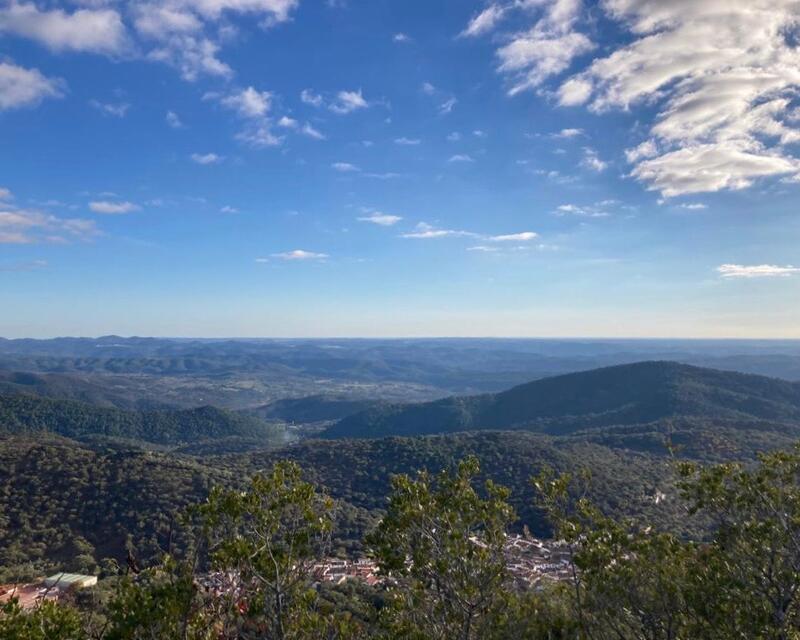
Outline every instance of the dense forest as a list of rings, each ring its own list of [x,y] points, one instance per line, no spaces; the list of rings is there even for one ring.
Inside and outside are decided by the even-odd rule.
[[[707,369],[666,361],[629,364],[547,378],[522,385],[501,393],[449,398],[427,403],[376,407],[343,419],[326,432],[326,437],[378,437],[390,435],[421,435],[479,429],[521,429],[561,436],[581,429],[649,423],[659,420],[681,417],[737,421],[768,421],[797,428],[800,423],[800,384],[766,377]]]
[[[651,523],[610,516],[581,492],[573,494],[577,478],[546,468],[529,479],[536,503],[551,524],[560,552],[561,577],[526,588],[515,579],[507,556],[509,528],[516,518],[509,489],[489,480],[482,483],[480,462],[471,455],[441,473],[399,474],[393,478],[382,517],[362,539],[378,573],[376,582],[321,583],[315,568],[331,552],[336,506],[324,490],[305,480],[300,465],[281,460],[237,489],[214,488],[206,499],[188,508],[184,522],[193,535],[183,550],[167,545],[160,557],[145,565],[131,558],[124,569],[114,562],[103,567],[98,585],[53,602],[45,600],[30,610],[21,609],[14,596],[0,607],[0,637],[21,640],[108,640],[157,638],[167,640],[321,639],[444,640],[654,640],[756,638],[788,640],[800,634],[800,451],[762,455],[757,465],[721,465],[704,468],[690,463],[675,464],[677,500],[685,514],[701,514],[711,525],[704,540],[681,538]]]
[[[275,428],[253,417],[209,406],[184,410],[140,411],[128,411],[107,407],[99,407],[71,400],[58,400],[26,394],[0,395],[0,433],[15,434],[46,432],[79,439],[91,436],[106,436],[166,445],[232,436],[261,437],[266,445],[281,436]]]

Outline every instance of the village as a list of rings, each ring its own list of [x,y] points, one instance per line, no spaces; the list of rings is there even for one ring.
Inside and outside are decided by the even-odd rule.
[[[564,543],[556,541],[545,541],[526,534],[509,536],[505,545],[504,552],[507,568],[514,586],[521,589],[538,589],[547,581],[559,581],[568,579],[572,576],[568,549]],[[317,581],[340,584],[348,580],[358,580],[372,586],[383,583],[386,578],[380,574],[377,564],[368,557],[354,560],[334,558],[329,558],[313,565],[312,574]],[[481,544],[476,537],[472,543]]]
[[[572,575],[568,549],[563,542],[538,539],[527,534],[508,536],[504,549],[506,564],[513,586],[519,589],[539,589],[548,582],[568,580]],[[31,610],[44,601],[57,601],[78,590],[96,585],[98,581],[97,576],[67,573],[58,573],[51,576],[25,584],[0,585],[0,606],[14,597],[22,609]],[[369,558],[346,559],[331,557],[312,564],[310,573],[316,583],[342,584],[350,580],[360,581],[370,586],[377,586],[387,582],[386,576],[381,575],[377,563]],[[197,579],[198,586],[207,593],[217,596],[236,592],[238,588],[238,577],[232,573],[210,572]],[[483,544],[474,537],[473,544]]]

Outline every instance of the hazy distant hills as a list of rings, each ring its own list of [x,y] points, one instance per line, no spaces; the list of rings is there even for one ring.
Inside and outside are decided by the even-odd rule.
[[[426,399],[449,393],[496,392],[535,379],[612,365],[648,360],[670,360],[701,366],[800,380],[800,341],[668,340],[604,340],[480,339],[356,339],[280,340],[260,339],[222,340],[105,337],[99,338],[60,338],[49,340],[0,340],[0,371],[24,371],[56,374],[200,377],[248,377],[276,383],[290,379],[304,381],[305,386],[285,394],[273,394],[260,403],[282,397],[331,393],[320,387],[334,381],[361,384],[391,383],[418,386]]]
[[[45,432],[75,439],[83,439],[101,436],[165,445],[175,445],[190,442],[235,436],[260,439],[266,447],[278,437],[275,429],[257,418],[209,406],[186,410],[144,411],[129,411],[107,407],[100,407],[72,400],[54,399],[25,394],[0,395],[0,434],[18,435]]]
[[[705,418],[719,422],[765,421],[800,426],[800,384],[777,379],[702,368],[670,362],[659,361],[616,366],[538,380],[500,393],[448,398],[434,402],[374,408],[343,419],[325,432],[325,437],[380,437],[394,435],[410,436],[482,429],[520,429],[559,435],[590,428],[643,424],[679,417]]]

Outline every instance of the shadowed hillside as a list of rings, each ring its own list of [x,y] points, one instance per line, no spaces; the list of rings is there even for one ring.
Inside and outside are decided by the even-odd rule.
[[[642,362],[553,377],[518,386],[502,393],[448,398],[439,401],[410,405],[394,405],[369,410],[341,420],[324,434],[328,437],[377,437],[391,435],[419,435],[479,429],[523,429],[552,434],[564,434],[587,428],[640,424],[678,417],[712,418],[717,421],[767,421],[800,425],[800,384],[776,379],[696,367],[670,362]]]

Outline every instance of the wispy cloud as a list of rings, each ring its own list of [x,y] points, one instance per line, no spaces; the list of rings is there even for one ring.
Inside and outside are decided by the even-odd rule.
[[[412,239],[431,239],[455,237],[462,237],[466,238],[479,239],[487,242],[500,244],[509,242],[526,243],[538,238],[538,234],[531,231],[526,231],[512,234],[486,235],[464,230],[440,228],[438,228],[428,223],[422,222],[417,224],[413,231],[402,234],[401,237]]]
[[[126,103],[104,103],[93,99],[89,101],[90,106],[96,109],[105,115],[120,118],[124,118],[130,108],[130,104]]]
[[[566,204],[559,205],[556,209],[554,213],[559,216],[574,216],[594,218],[605,218],[611,215],[610,209],[620,204],[615,200],[605,200],[586,205]]]
[[[467,26],[460,34],[463,37],[476,37],[492,31],[505,15],[507,9],[500,4],[494,3],[473,17]]]
[[[177,129],[181,128],[184,126],[182,121],[176,113],[172,111],[167,111],[165,118],[166,123],[172,128]]]
[[[329,109],[335,113],[341,115],[348,114],[361,109],[365,109],[369,107],[369,103],[364,98],[361,90],[355,91],[350,91],[344,90],[338,92],[335,100],[329,105]]]
[[[403,146],[415,146],[421,144],[421,140],[417,138],[400,137],[394,140],[395,144]]]
[[[490,236],[486,239],[493,242],[528,242],[538,238],[538,233],[527,231],[518,233],[501,235]]]
[[[552,137],[557,138],[568,139],[578,137],[585,135],[584,129],[579,128],[563,128],[559,132],[552,134]]]
[[[581,163],[582,166],[598,173],[605,171],[608,167],[608,163],[600,159],[596,150],[589,147],[584,147],[583,151],[584,153]]]
[[[321,261],[326,259],[330,256],[328,254],[309,251],[300,249],[272,254],[271,257],[277,259],[287,261]]]
[[[223,161],[224,157],[214,153],[207,153],[203,154],[193,153],[190,157],[192,161],[198,164],[202,165],[206,165],[217,164]]]
[[[800,273],[800,267],[795,267],[791,265],[781,266],[768,264],[754,265],[728,264],[723,264],[715,269],[723,278],[740,278],[744,279],[763,278],[788,277]]]
[[[62,218],[39,210],[4,208],[0,204],[0,244],[30,244],[43,242],[52,243],[65,243],[75,240],[89,240],[100,234],[93,220],[77,218]]]
[[[89,204],[89,209],[95,213],[106,214],[125,214],[140,210],[141,207],[131,202],[125,201],[91,201]]]
[[[330,166],[336,171],[344,173],[350,173],[359,172],[360,170],[357,166],[350,163],[344,162],[335,162]]]
[[[449,163],[471,163],[475,161],[470,155],[466,154],[456,154],[451,156],[448,160]]]
[[[401,237],[411,239],[432,239],[452,237],[467,237],[476,238],[480,235],[471,232],[462,230],[446,229],[437,228],[425,222],[419,222],[416,226],[414,231],[402,234]]]
[[[376,211],[368,215],[356,219],[362,222],[367,222],[382,226],[392,226],[404,219],[400,216],[388,214]]]

